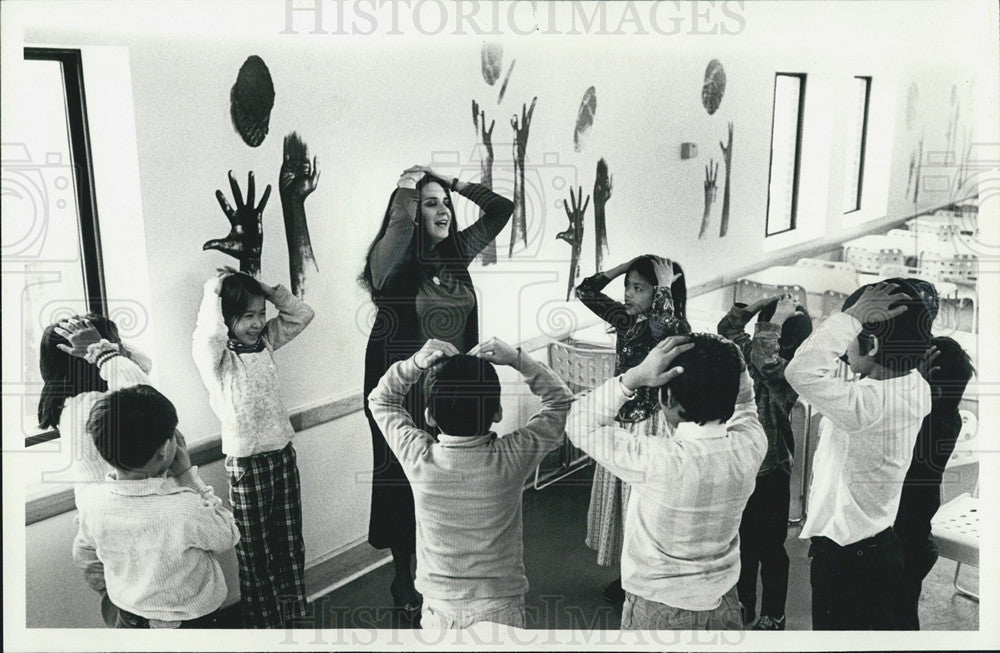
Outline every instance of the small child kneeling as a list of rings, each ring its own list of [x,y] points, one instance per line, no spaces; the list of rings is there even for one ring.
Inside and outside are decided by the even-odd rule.
[[[79,530],[74,542],[74,560],[89,571],[91,585],[104,585],[111,602],[117,607],[116,628],[142,628],[209,627],[227,595],[226,581],[215,554],[234,548],[240,537],[233,516],[192,466],[182,436],[176,432],[177,416],[173,403],[149,385],[139,385],[112,392],[94,405],[87,425],[102,458],[115,468],[108,476],[110,483],[88,484],[77,494]]]
[[[495,338],[477,346],[467,355],[461,355],[452,344],[430,339],[416,355],[389,368],[369,397],[371,412],[411,483],[415,500],[417,564],[416,588],[424,595],[422,627],[464,628],[481,621],[525,627],[524,595],[528,588],[523,559],[521,490],[528,475],[549,451],[561,444],[567,414],[573,398],[566,384],[550,369]],[[542,407],[524,426],[501,438],[489,428],[501,418],[500,383],[492,363],[514,367],[542,401]],[[416,426],[402,403],[409,389],[427,369],[428,423],[442,430],[436,439]]]

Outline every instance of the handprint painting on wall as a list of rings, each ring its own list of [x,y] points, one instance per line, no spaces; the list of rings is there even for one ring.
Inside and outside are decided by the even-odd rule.
[[[307,270],[318,271],[311,243],[304,205],[305,198],[316,189],[319,177],[318,163],[315,156],[310,160],[307,145],[295,131],[285,136],[283,158],[279,180],[279,193],[281,198],[289,260],[289,268],[292,293],[300,299],[304,296]]]
[[[228,175],[236,209],[232,208],[221,189],[216,191],[216,197],[231,226],[230,232],[225,238],[209,240],[203,246],[204,250],[214,249],[237,259],[240,264],[240,271],[259,278],[261,267],[261,259],[263,236],[262,222],[263,210],[267,203],[271,190],[271,185],[267,186],[258,205],[254,207],[255,193],[254,172],[248,172],[247,193],[245,203],[238,183],[230,169]]]

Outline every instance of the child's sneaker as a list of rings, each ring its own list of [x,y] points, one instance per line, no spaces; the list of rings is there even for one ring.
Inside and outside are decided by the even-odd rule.
[[[785,616],[780,617],[780,619],[776,619],[768,615],[763,615],[753,626],[750,630],[777,631],[783,631],[785,628]]]

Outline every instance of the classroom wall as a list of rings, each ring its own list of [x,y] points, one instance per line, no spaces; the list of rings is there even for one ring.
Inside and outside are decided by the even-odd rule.
[[[496,122],[496,188],[511,192],[510,116],[538,96],[528,144],[528,249],[507,258],[508,229],[498,237],[499,264],[472,270],[480,295],[482,333],[518,342],[541,335],[558,336],[594,320],[575,302],[566,302],[570,247],[554,237],[568,225],[562,202],[572,185],[592,189],[597,158],[607,159],[615,186],[607,208],[610,251],[606,265],[649,251],[682,261],[693,286],[774,257],[777,245],[764,242],[773,82],[775,71],[808,73],[802,205],[803,231],[813,237],[835,238],[853,227],[840,211],[846,130],[844,91],[853,75],[873,76],[873,126],[867,170],[879,181],[866,201],[865,218],[900,217],[947,201],[951,183],[926,184],[916,203],[906,191],[911,153],[922,135],[926,154],[959,148],[974,123],[973,100],[993,82],[975,79],[979,49],[947,47],[959,39],[976,42],[979,26],[966,8],[942,2],[912,16],[904,3],[745,4],[740,10],[744,25],[737,35],[619,36],[530,35],[504,37],[504,63],[518,59],[502,105],[480,74],[480,37],[446,35],[414,38],[333,36],[281,35],[239,22],[225,38],[206,34],[205,24],[219,24],[219,8],[187,7],[188,32],[152,20],[135,30],[126,9],[112,22],[97,13],[30,21],[24,32],[24,44],[81,46],[85,48],[126,47],[132,90],[112,102],[133,104],[142,233],[105,235],[105,258],[126,257],[148,282],[142,301],[156,330],[151,347],[159,387],[177,404],[181,427],[191,444],[218,436],[219,427],[190,357],[190,340],[204,279],[232,259],[201,249],[204,241],[224,236],[230,228],[213,195],[217,188],[229,195],[226,173],[231,169],[243,185],[248,169],[256,172],[258,196],[268,182],[276,187],[284,134],[294,129],[306,140],[323,173],[306,205],[319,274],[311,274],[305,298],[318,313],[313,325],[277,356],[285,404],[294,411],[360,393],[371,304],[354,281],[400,171],[411,164],[432,162],[444,172],[475,180],[479,164],[470,106],[474,98]],[[357,414],[298,434],[308,560],[316,562],[365,535],[368,516],[369,431]],[[278,93],[266,141],[252,150],[234,132],[229,115],[229,92],[241,64],[251,53],[264,58]],[[65,515],[29,527],[29,615],[59,594],[64,573],[36,561],[40,550],[64,566],[73,528]],[[729,120],[734,126],[730,232],[724,239],[717,236],[724,166],[708,235],[699,241],[705,164],[717,160]],[[288,264],[277,188],[264,214],[263,280],[288,284]],[[728,82],[720,109],[709,117],[699,98],[705,67],[712,58],[724,64]],[[597,119],[582,152],[573,150],[573,128],[583,91],[597,87]],[[581,275],[594,273],[593,221],[588,216]],[[114,193],[114,170],[97,170],[98,193]],[[957,106],[960,139],[954,148],[947,129]],[[698,157],[680,160],[680,143],[697,143]],[[476,216],[462,199],[458,219],[465,225]],[[915,82],[919,91],[908,121],[909,89]],[[945,157],[940,177],[958,174]],[[93,103],[88,109],[98,115],[111,107]],[[787,248],[807,247],[809,242],[786,241]],[[225,480],[218,474],[214,485],[224,494]]]

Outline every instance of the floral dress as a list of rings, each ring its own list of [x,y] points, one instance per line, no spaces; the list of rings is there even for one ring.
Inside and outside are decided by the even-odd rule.
[[[617,334],[615,375],[621,374],[640,363],[657,343],[670,336],[690,333],[691,329],[685,318],[675,315],[673,299],[668,286],[655,286],[652,307],[648,313],[638,316],[629,315],[623,304],[610,298],[601,291],[612,281],[601,272],[584,280],[576,289],[576,295],[590,310],[610,324]],[[598,565],[611,566],[619,564],[623,545],[624,521],[630,487],[600,465],[596,465],[587,520],[588,524],[586,544],[597,552]],[[657,388],[642,387],[637,389],[635,397],[624,404],[616,417],[617,423],[637,436],[655,436],[663,434],[668,427],[659,408]]]

